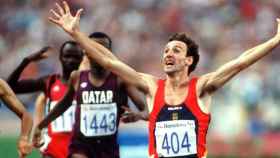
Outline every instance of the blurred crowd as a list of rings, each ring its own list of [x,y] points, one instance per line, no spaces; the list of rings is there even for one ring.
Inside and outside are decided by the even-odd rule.
[[[67,0],[74,12],[80,8],[85,8],[81,20],[81,30],[89,34],[95,31],[103,31],[112,36],[114,52],[124,61],[141,72],[151,73],[163,77],[160,61],[164,46],[168,39],[168,36],[175,32],[187,32],[199,45],[201,60],[194,75],[198,75],[215,70],[221,65],[236,57],[246,50],[272,37],[276,32],[276,19],[280,14],[280,0],[274,0],[156,0]],[[210,137],[225,140],[233,141],[237,138],[257,139],[266,134],[280,132],[280,104],[280,79],[278,75],[280,71],[280,62],[279,47],[270,55],[236,77],[219,92],[214,98],[212,112],[212,123],[210,131]],[[48,22],[49,10],[55,6],[54,1],[32,0],[12,0],[6,1],[0,0],[0,76],[5,79],[21,61],[26,56],[46,45],[52,46],[55,50],[49,58],[42,62],[31,64],[24,73],[23,77],[36,77],[52,72],[59,72],[58,51],[63,41],[71,39],[64,32]],[[29,97],[22,97],[26,104],[31,108],[33,104],[33,99]]]

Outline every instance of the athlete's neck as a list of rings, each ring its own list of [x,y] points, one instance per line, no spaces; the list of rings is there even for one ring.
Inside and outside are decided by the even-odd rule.
[[[91,83],[92,84],[95,86],[99,87],[100,86],[104,83],[107,77],[109,76],[110,72],[108,71],[103,71],[105,72],[101,74],[103,75],[92,73],[94,72],[90,71],[89,76],[88,76]]]
[[[168,74],[167,76],[166,83],[167,86],[172,88],[174,89],[183,87],[187,86],[187,85],[189,81],[189,76],[187,72],[185,71],[179,71],[181,72],[176,72],[172,74]]]
[[[96,67],[92,66],[90,70],[90,73],[97,79],[102,79],[106,78],[109,73],[107,72],[109,71],[107,71],[101,67]]]
[[[63,82],[67,82],[69,80],[71,73],[71,72],[64,69],[63,72],[62,76],[62,80]]]

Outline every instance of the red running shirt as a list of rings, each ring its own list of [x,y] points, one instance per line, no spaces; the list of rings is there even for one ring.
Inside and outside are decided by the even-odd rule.
[[[40,150],[44,153],[42,154],[45,155],[51,156],[57,158],[66,158],[68,154],[68,147],[71,141],[73,125],[75,120],[76,101],[74,100],[71,106],[60,116],[49,124],[48,127],[47,135],[43,137],[45,137],[45,141],[44,148]],[[54,107],[64,96],[68,89],[67,84],[61,81],[59,76],[57,75],[54,75],[50,76],[48,81],[45,94],[47,97],[47,112],[51,111]]]
[[[164,90],[165,80],[158,80],[158,88],[156,92],[153,109],[150,115],[149,124],[149,154],[150,156],[154,155],[154,158],[163,157],[171,157],[175,158],[179,157],[190,158],[202,158],[206,157],[207,150],[206,149],[206,136],[208,128],[210,121],[210,115],[202,112],[198,104],[196,89],[197,78],[192,78],[187,89],[188,94],[185,100],[182,104],[178,105],[169,105],[165,103],[164,98]]]

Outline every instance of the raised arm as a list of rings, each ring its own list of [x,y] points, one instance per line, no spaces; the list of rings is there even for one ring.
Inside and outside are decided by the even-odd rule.
[[[31,79],[19,80],[20,76],[23,71],[28,65],[30,62],[35,61],[37,61],[46,58],[47,56],[46,52],[50,50],[50,47],[43,47],[43,48],[27,57],[23,59],[23,60],[17,68],[13,71],[9,77],[8,76],[7,82],[15,93],[25,93],[39,91],[44,91],[45,86],[44,81],[44,76],[43,78],[35,79]]]
[[[54,17],[49,17],[50,21],[54,23],[63,29],[75,40],[84,48],[86,53],[90,60],[94,60],[105,68],[116,74],[120,77],[126,82],[138,88],[147,94],[149,90],[148,85],[148,81],[155,79],[148,75],[143,75],[137,72],[126,64],[122,62],[107,49],[100,44],[89,38],[84,33],[80,32],[79,28],[79,24],[80,16],[83,10],[79,9],[75,16],[71,16],[69,5],[64,1],[62,7],[56,3],[58,11],[50,10]]]
[[[227,63],[219,68],[215,71],[211,73],[205,75],[200,78],[198,82],[198,91],[200,95],[201,96],[202,96],[206,93],[213,93],[241,71],[247,68],[265,56],[272,52],[272,51],[275,47],[279,45],[280,39],[280,21],[278,18],[277,20],[278,28],[277,33],[275,36],[266,42],[259,45],[246,51],[237,58]]]
[[[21,132],[20,137],[18,141],[18,150],[21,158],[22,157],[23,157],[31,152],[32,148],[32,147],[29,141],[29,136],[32,128],[32,124],[33,124],[32,118],[28,113],[23,105],[17,98],[6,82],[4,80],[0,79],[0,95],[1,99],[9,109],[15,113],[21,120]]]

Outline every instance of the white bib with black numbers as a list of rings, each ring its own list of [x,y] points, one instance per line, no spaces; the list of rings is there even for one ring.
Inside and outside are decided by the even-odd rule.
[[[51,126],[52,132],[56,133],[59,132],[71,132],[73,128],[73,126],[75,119],[76,101],[73,101],[71,106],[60,116],[53,121],[51,122]],[[50,104],[50,110],[52,110],[57,103],[56,101],[52,101]]]
[[[116,103],[110,103],[108,104],[83,104],[81,105],[80,120],[80,130],[84,135],[88,137],[97,136],[106,136],[115,134],[117,127],[117,107]]]
[[[156,125],[155,131],[156,145],[156,149],[159,156],[167,157],[184,156],[195,154],[197,153],[196,137],[195,128],[195,121],[193,120],[174,120],[170,121],[165,121],[157,122]]]

